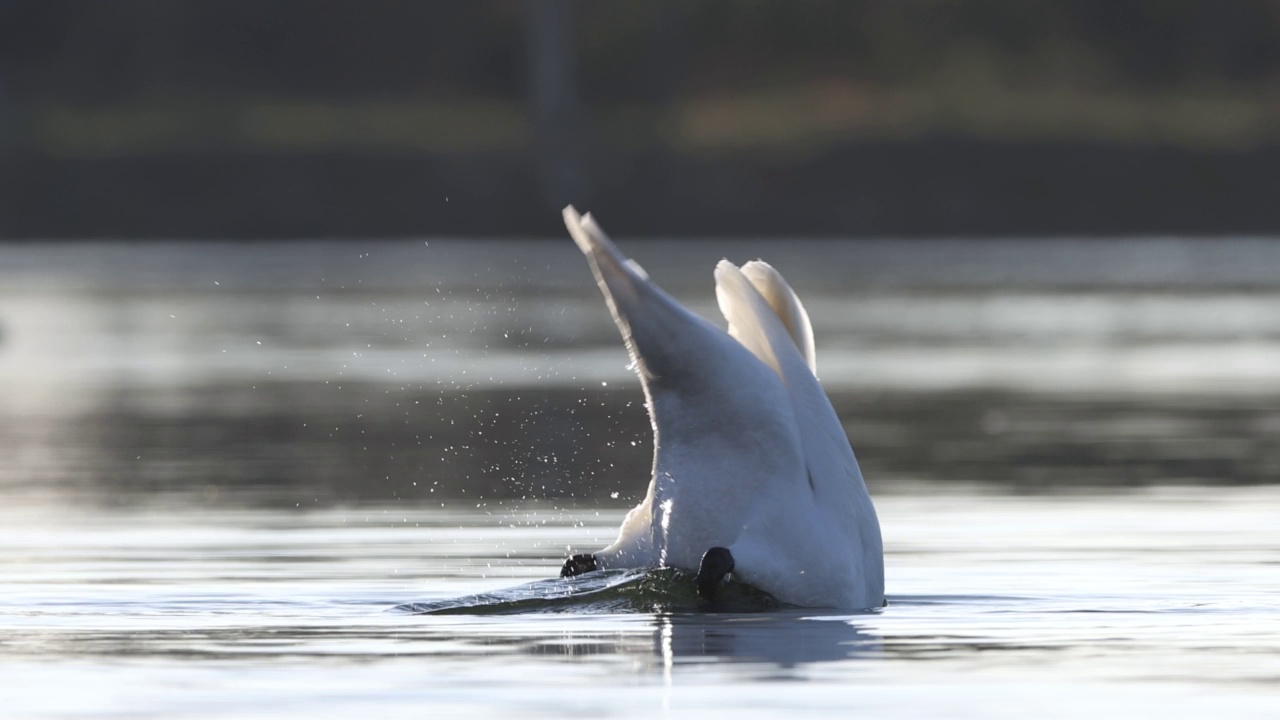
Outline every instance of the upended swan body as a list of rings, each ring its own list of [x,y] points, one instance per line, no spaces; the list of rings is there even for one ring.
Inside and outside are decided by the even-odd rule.
[[[687,310],[657,286],[635,262],[623,256],[590,215],[580,216],[571,205],[563,210],[567,229],[587,258],[641,379],[655,436],[653,474],[644,500],[627,514],[615,543],[592,554],[570,557],[561,575],[604,569],[669,566],[698,573],[699,593],[712,600],[717,584],[729,573],[791,605],[855,609],[884,605],[883,552],[879,521],[848,439],[816,376],[815,349],[810,321],[798,298],[776,270],[760,260],[738,267],[723,259],[715,269],[717,301],[728,323],[727,332]]]

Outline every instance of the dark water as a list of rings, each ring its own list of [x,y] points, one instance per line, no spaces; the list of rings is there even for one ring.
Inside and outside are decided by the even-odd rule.
[[[784,610],[804,610],[799,607],[786,605],[768,594],[730,576],[717,588],[716,597],[710,602],[701,599],[695,590],[696,574],[672,568],[648,568],[610,571],[600,570],[569,578],[552,577],[496,591],[423,602],[404,603],[392,609],[397,612],[422,615],[477,615],[555,613],[591,614],[618,613],[688,614],[761,613]]]
[[[651,450],[641,395],[587,269],[570,244],[430,242],[0,246],[0,704],[6,717],[561,715],[775,715],[783,710],[901,717],[1138,715],[1272,717],[1278,712],[1280,497],[1280,243],[1222,240],[858,242],[628,244],[653,276],[700,312],[714,313],[709,270],[718,257],[771,259],[805,298],[818,334],[820,374],[848,430],[877,500],[886,539],[889,607],[861,616],[787,609],[710,615],[682,603],[679,578],[592,578],[583,586],[551,580],[567,552],[609,543],[622,511],[644,492]],[[450,614],[411,615],[391,610],[407,602]]]
[[[97,502],[128,504],[175,492],[213,502],[271,501],[281,503],[389,500],[564,498],[625,505],[641,494],[650,456],[648,423],[625,354],[581,259],[569,242],[403,242],[224,245],[109,244],[0,247],[0,456],[0,486],[10,492],[73,493]],[[628,246],[668,288],[698,310],[714,314],[709,267],[723,253],[740,260],[765,254],[791,277],[815,318],[821,374],[874,487],[888,489],[903,481],[978,482],[1025,490],[1202,483],[1271,484],[1280,471],[1280,275],[1280,242],[1222,241],[1009,241],[712,243],[634,242]]]

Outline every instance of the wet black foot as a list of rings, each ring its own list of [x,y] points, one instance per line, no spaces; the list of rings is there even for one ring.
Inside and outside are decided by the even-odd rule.
[[[696,579],[698,593],[705,601],[714,601],[717,587],[724,577],[733,571],[735,564],[732,555],[728,549],[723,547],[713,547],[707,551],[702,559]]]
[[[597,569],[597,564],[593,554],[578,554],[570,557],[563,566],[560,573],[561,578],[576,576],[584,573],[593,571]]]

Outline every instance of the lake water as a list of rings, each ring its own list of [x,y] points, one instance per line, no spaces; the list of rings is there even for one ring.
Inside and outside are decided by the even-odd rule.
[[[634,586],[551,582],[566,553],[606,545],[626,508],[643,493],[651,448],[639,391],[589,274],[570,243],[421,240],[386,242],[0,245],[0,716],[11,718],[559,716],[776,716],[783,712],[887,717],[1280,716],[1280,243],[1222,239],[1085,241],[639,242],[626,245],[659,281],[701,312],[714,312],[709,273],[715,259],[766,257],[788,275],[815,317],[820,371],[868,476],[884,528],[889,606],[871,614],[792,610],[707,615]],[[480,594],[493,601],[459,614],[407,614],[396,605],[441,603]]]

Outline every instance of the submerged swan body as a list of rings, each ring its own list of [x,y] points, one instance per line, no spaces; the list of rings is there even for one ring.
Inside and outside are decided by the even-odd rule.
[[[638,264],[623,256],[592,218],[567,207],[563,214],[569,232],[587,258],[640,377],[655,434],[653,474],[645,499],[627,515],[613,544],[590,555],[577,555],[565,564],[565,576],[589,570],[666,566],[698,572],[699,590],[707,597],[727,572],[787,603],[808,607],[869,608],[884,604],[883,551],[878,519],[846,435],[816,376],[815,351],[810,321],[798,298],[776,270],[759,260],[737,267],[723,259],[715,269],[717,301],[728,323],[727,332],[688,311],[651,281]]]

